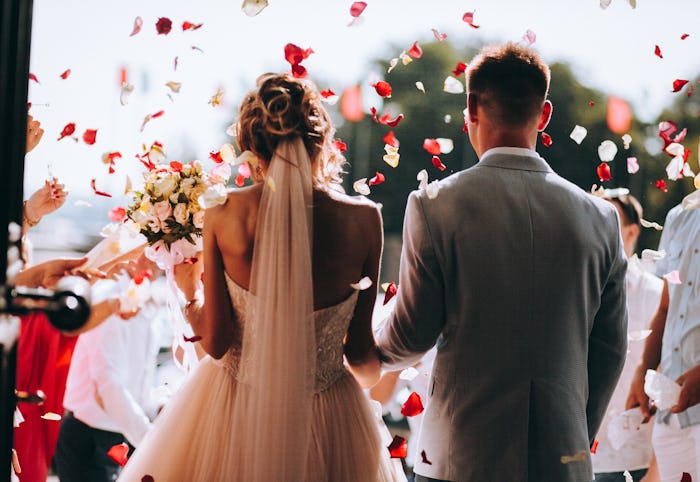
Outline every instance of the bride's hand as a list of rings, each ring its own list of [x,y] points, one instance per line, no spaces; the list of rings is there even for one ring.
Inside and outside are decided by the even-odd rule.
[[[174,275],[176,283],[182,292],[186,300],[190,300],[194,298],[197,292],[201,287],[202,282],[203,266],[202,256],[200,252],[196,259],[195,258],[179,264],[174,267]]]

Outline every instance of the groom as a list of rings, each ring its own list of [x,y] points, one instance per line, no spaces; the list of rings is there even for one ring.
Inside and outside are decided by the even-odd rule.
[[[538,133],[546,127],[553,107],[546,98],[550,76],[548,67],[533,50],[514,44],[487,47],[471,62],[468,73],[468,127],[470,140],[480,160],[476,166],[442,180],[437,198],[429,199],[423,191],[409,195],[404,224],[399,291],[395,312],[377,339],[385,370],[410,366],[435,344],[437,349],[417,451],[420,456],[414,467],[418,481],[501,482],[580,482],[593,480],[589,451],[621,370],[626,353],[625,260],[615,208],[558,176],[534,150]]]

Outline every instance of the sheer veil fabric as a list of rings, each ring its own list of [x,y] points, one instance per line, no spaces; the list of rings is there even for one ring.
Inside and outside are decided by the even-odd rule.
[[[258,213],[250,286],[255,297],[254,308],[256,323],[245,329],[241,357],[242,389],[238,395],[249,398],[243,403],[236,403],[233,426],[242,428],[242,432],[250,435],[248,442],[241,448],[242,480],[259,481],[285,480],[292,476],[305,481],[310,429],[311,403],[314,391],[315,357],[315,335],[313,318],[312,245],[312,186],[311,161],[301,138],[280,143],[270,163]],[[275,463],[260,463],[272,459]]]

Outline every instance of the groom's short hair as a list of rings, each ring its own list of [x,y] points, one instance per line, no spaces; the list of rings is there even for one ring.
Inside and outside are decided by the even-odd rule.
[[[475,95],[478,103],[486,110],[492,119],[505,127],[517,127],[525,125],[541,114],[543,104],[547,95],[550,79],[550,69],[535,51],[525,46],[513,43],[485,46],[470,63],[467,73],[467,89],[470,95]]]

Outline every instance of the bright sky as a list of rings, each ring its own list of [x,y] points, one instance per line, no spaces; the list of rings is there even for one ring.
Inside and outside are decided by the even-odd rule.
[[[597,0],[368,0],[362,23],[349,28],[351,0],[275,0],[255,18],[246,17],[240,10],[241,1],[132,0],[89,2],[74,0],[35,0],[31,68],[41,84],[30,83],[31,113],[41,121],[47,133],[38,148],[28,155],[25,184],[30,191],[47,178],[47,166],[70,189],[72,202],[90,197],[89,180],[96,177],[98,189],[121,193],[127,172],[138,185],[140,166],[133,158],[143,144],[158,140],[165,144],[166,155],[179,160],[204,159],[228,137],[224,133],[241,94],[250,88],[260,72],[288,70],[282,51],[287,42],[316,51],[303,63],[320,86],[340,92],[344,86],[368,83],[373,74],[384,75],[384,71],[373,72],[372,59],[391,59],[416,41],[425,43],[435,40],[431,31],[434,27],[458,45],[479,41],[519,41],[528,28],[538,36],[534,46],[548,62],[568,61],[583,84],[629,99],[641,119],[650,121],[679,94],[670,93],[673,79],[693,79],[700,71],[700,31],[696,25],[700,14],[700,2],[686,0],[640,1],[634,10],[627,0],[616,0],[604,11]],[[98,129],[96,145],[90,146],[67,139],[55,141],[68,122],[76,122],[78,137],[88,128]],[[135,90],[126,107],[119,104],[119,67],[125,66]],[[124,156],[115,175],[109,176],[100,156],[106,151],[120,151]],[[168,36],[156,35],[154,25],[159,16],[172,19],[174,28]],[[219,86],[225,90],[224,105],[215,108],[207,103]],[[168,99],[167,81],[183,82],[181,92]],[[205,25],[197,31],[183,32],[180,26],[184,20]],[[165,114],[140,129],[144,116],[165,109]],[[135,16],[143,17],[143,31],[130,38]],[[463,13],[474,10],[475,30],[462,21]],[[65,81],[58,76],[70,67],[71,74]],[[657,43],[665,58],[653,55]],[[174,70],[174,57],[178,57],[178,68]]]

